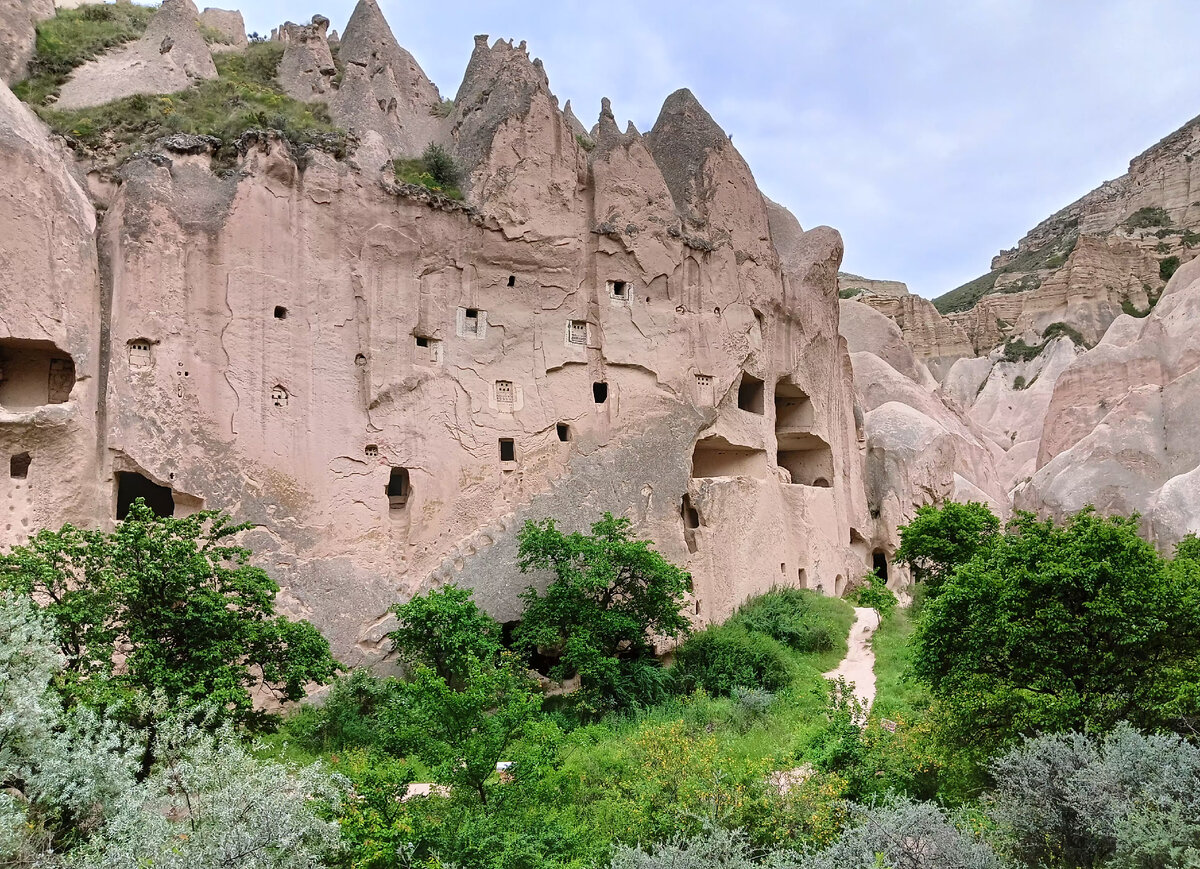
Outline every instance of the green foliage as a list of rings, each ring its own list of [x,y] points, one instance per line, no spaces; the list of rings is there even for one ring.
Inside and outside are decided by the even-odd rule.
[[[1181,264],[1180,256],[1168,256],[1159,261],[1159,270],[1160,278],[1164,281],[1169,281]]]
[[[1029,361],[1039,356],[1045,346],[1044,344],[1028,345],[1020,338],[1008,340],[1005,345],[1002,359],[1007,362],[1018,362]]]
[[[913,671],[939,701],[950,737],[961,745],[985,749],[1005,746],[1026,733],[1080,728],[1104,732],[1123,719],[1151,729],[1179,727],[1197,711],[1196,665],[1200,660],[1200,577],[1196,563],[1185,559],[1171,569],[1137,533],[1137,519],[1103,518],[1086,509],[1061,526],[1020,512],[1003,535],[992,536],[967,559],[946,559],[953,568],[937,597],[925,605],[914,639]]]
[[[455,100],[450,98],[442,100],[430,108],[430,115],[444,119],[452,116],[455,106]]]
[[[463,689],[457,691],[429,668],[417,668],[399,703],[391,707],[392,715],[385,715],[385,721],[400,722],[414,735],[418,754],[432,769],[435,780],[451,787],[463,788],[475,793],[481,802],[487,803],[486,784],[509,748],[531,723],[540,717],[541,699],[521,662],[507,652],[498,663],[481,664],[471,660]]]
[[[470,590],[450,585],[443,589],[430,591],[427,595],[414,597],[408,603],[392,607],[390,611],[396,614],[399,625],[387,635],[404,661],[413,666],[421,665],[431,668],[452,687],[462,687],[472,662],[485,663],[493,659],[500,651],[500,625],[475,604]]]
[[[727,695],[736,688],[761,688],[774,693],[789,685],[794,677],[791,661],[780,643],[765,634],[752,631],[738,625],[720,625],[710,627],[694,635],[677,649],[674,663],[670,671],[676,690],[688,694],[699,688],[712,695]]]
[[[377,678],[367,670],[357,669],[348,676],[336,680],[323,703],[303,706],[287,720],[288,734],[307,750],[314,753],[343,751],[350,748],[370,747],[402,754],[408,747],[396,745],[397,734],[380,727],[380,714],[394,700],[401,689],[397,680]]]
[[[22,100],[34,106],[46,106],[55,96],[74,68],[117,46],[140,37],[145,31],[148,21],[156,10],[152,7],[129,4],[98,4],[58,10],[54,17],[38,23],[36,29],[35,54],[28,67],[29,77],[13,87],[14,93]]]
[[[1061,321],[1049,324],[1043,331],[1042,337],[1045,342],[1051,341],[1059,337],[1068,337],[1078,346],[1088,347],[1088,345],[1082,334],[1075,328]]]
[[[1125,222],[1125,226],[1130,229],[1137,229],[1159,227],[1167,227],[1171,225],[1172,221],[1167,211],[1162,206],[1145,206],[1134,212]]]
[[[1196,866],[1200,860],[1200,749],[1174,736],[1142,734],[1123,723],[1106,737],[1069,733],[1033,737],[990,764],[995,786],[987,801],[987,811],[997,823],[1003,848],[1025,865],[1107,866],[1111,867]]]
[[[865,576],[866,584],[860,587],[855,591],[853,596],[856,606],[874,608],[882,618],[887,618],[895,609],[898,603],[895,595],[887,586],[885,581],[874,570]]]
[[[1187,247],[1190,248],[1200,245],[1200,233],[1191,229],[1185,229],[1182,234],[1181,239],[1182,244]]]
[[[763,633],[797,652],[828,652],[834,648],[835,643],[833,626],[814,610],[812,593],[799,589],[781,588],[753,598],[742,605],[729,620],[730,625],[744,627],[747,631]]]
[[[461,179],[461,171],[451,154],[443,146],[430,142],[420,158],[393,161],[393,169],[396,180],[401,183],[411,184],[423,187],[452,199],[459,200],[463,198],[458,185]]]
[[[177,133],[213,136],[221,141],[214,157],[214,165],[227,168],[236,163],[238,141],[245,132],[258,129],[278,131],[298,155],[308,148],[320,148],[342,158],[349,150],[348,136],[334,126],[324,104],[299,102],[283,93],[274,78],[284,47],[275,41],[251,44],[244,52],[223,52],[214,56],[219,78],[202,81],[186,91],[162,96],[136,95],[98,106],[73,110],[58,110],[50,106],[36,110],[55,132],[66,137],[81,154],[93,157],[109,157],[118,162],[162,137]]]
[[[843,300],[856,298],[866,292],[861,288],[849,288],[847,289],[838,290],[839,299]]]
[[[1027,386],[1026,378],[1022,375],[1018,375],[1014,380],[1013,387],[1017,391],[1024,390]]]
[[[580,133],[576,133],[576,140],[580,148],[586,152],[591,152],[595,147],[595,142],[590,137]]]
[[[159,518],[139,499],[112,534],[65,526],[59,531],[39,531],[30,542],[0,557],[0,587],[19,594],[33,595],[55,624],[67,665],[59,684],[66,695],[99,708],[161,694],[173,705],[213,704],[223,715],[243,724],[262,724],[268,717],[254,711],[249,688],[259,681],[283,700],[304,697],[306,682],[329,682],[335,667],[327,641],[307,622],[274,617],[275,584],[263,570],[249,564],[250,551],[233,544],[232,538],[249,526],[234,525],[226,514],[209,510],[185,518]],[[124,654],[119,667],[113,655],[118,645]]]
[[[1000,521],[985,504],[974,502],[962,503],[948,502],[940,508],[930,505],[920,507],[912,521],[899,528],[901,543],[894,556],[895,560],[909,566],[913,580],[926,586],[926,600],[935,598],[946,580],[962,565],[969,561],[977,551],[993,544],[1000,530]]]
[[[555,576],[543,594],[531,586],[522,596],[525,606],[522,621],[514,633],[515,647],[527,653],[539,652],[557,658],[549,674],[559,682],[578,673],[582,688],[570,697],[578,712],[590,714],[657,700],[663,687],[652,637],[677,637],[687,632],[690,624],[681,611],[691,577],[652,549],[648,541],[632,539],[630,520],[606,514],[591,527],[591,534],[563,534],[551,519],[527,523],[518,536],[518,562],[522,572],[549,571]]]

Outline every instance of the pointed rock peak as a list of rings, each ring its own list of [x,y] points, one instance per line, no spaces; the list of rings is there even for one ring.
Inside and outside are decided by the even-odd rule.
[[[697,192],[698,175],[711,152],[733,147],[728,136],[704,108],[689,89],[683,88],[670,95],[665,101],[654,126],[647,137],[650,149],[663,174],[677,207],[686,214],[690,210]]]
[[[627,122],[627,128],[625,134],[626,137],[631,138],[641,138],[640,132],[636,127],[634,123],[631,120]]]
[[[571,105],[571,101],[568,99],[563,109],[564,118],[572,133],[578,136],[588,137],[588,132],[574,113]]]
[[[397,84],[415,102],[430,107],[440,100],[440,94],[412,55],[400,46],[375,0],[359,0],[340,38],[339,58],[343,63],[369,66],[373,61],[389,65]]]
[[[507,121],[526,117],[535,95],[544,95],[557,112],[557,101],[550,92],[548,79],[540,59],[530,60],[524,41],[515,47],[512,41],[498,39],[489,49],[486,35],[476,36],[474,49],[455,99],[453,138],[456,144],[456,155],[466,175],[470,175],[484,157],[499,126]]]
[[[621,136],[619,128],[616,123],[609,98],[604,96],[597,124],[598,132],[597,143],[611,144],[615,140],[619,140]]]

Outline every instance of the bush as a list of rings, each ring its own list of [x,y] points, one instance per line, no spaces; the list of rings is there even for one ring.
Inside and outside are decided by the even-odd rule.
[[[452,199],[462,200],[462,194],[458,186],[461,176],[461,171],[451,154],[443,146],[430,142],[420,158],[399,160],[394,161],[393,168],[397,182],[421,186]]]
[[[897,607],[897,600],[893,592],[887,588],[886,582],[873,570],[865,578],[867,584],[856,590],[854,594],[855,604],[860,607],[868,607],[876,610],[882,618],[887,616]]]
[[[736,688],[755,688],[776,692],[788,686],[794,678],[793,665],[781,644],[765,634],[749,631],[738,625],[723,625],[711,627],[695,635],[677,649],[674,666],[669,670],[678,693],[690,693],[699,688],[713,695],[729,695]]]
[[[1166,210],[1160,206],[1145,206],[1134,212],[1125,222],[1126,228],[1135,229],[1170,226],[1172,221]]]
[[[1024,390],[1027,385],[1026,379],[1023,375],[1019,375],[1014,379],[1013,388],[1016,390]]]
[[[450,585],[445,588],[414,597],[407,603],[390,608],[400,621],[398,627],[387,635],[404,662],[411,666],[422,665],[430,667],[453,687],[462,687],[471,661],[487,663],[500,653],[500,625],[476,605],[469,590]]]
[[[1055,322],[1050,324],[1043,330],[1042,337],[1046,343],[1059,337],[1069,337],[1076,345],[1086,347],[1087,343],[1082,334],[1075,328],[1063,322]]]
[[[376,677],[367,670],[360,669],[352,672],[349,676],[336,680],[324,702],[319,705],[305,705],[286,721],[287,732],[303,747],[314,753],[336,751],[357,747],[378,747],[388,750],[399,750],[398,746],[393,745],[392,734],[379,727],[379,714],[399,693],[398,683],[393,680]]]
[[[1175,736],[1143,735],[1124,723],[1103,739],[1076,733],[1039,736],[1028,740],[990,765],[996,788],[986,798],[989,814],[997,823],[1012,854],[1028,865],[1100,865],[1121,867],[1196,866],[1200,857],[1200,749]]]
[[[741,606],[728,622],[733,625],[740,625],[748,631],[763,633],[794,650],[803,653],[818,653],[833,650],[835,643],[833,628],[828,622],[813,613],[807,592],[797,589],[777,589],[749,600]]]
[[[1180,257],[1172,255],[1159,261],[1159,270],[1160,278],[1164,281],[1169,281],[1181,264]]]
[[[1003,360],[1007,362],[1029,361],[1037,357],[1044,348],[1045,344],[1028,345],[1021,339],[1010,339],[1005,345],[1003,353]]]
[[[806,855],[795,862],[783,861],[776,864],[781,869],[878,869],[882,867],[951,867],[955,869],[1001,869],[1002,864],[996,855],[986,844],[959,830],[943,810],[934,804],[899,798],[890,802],[854,808],[855,822],[830,848]]]

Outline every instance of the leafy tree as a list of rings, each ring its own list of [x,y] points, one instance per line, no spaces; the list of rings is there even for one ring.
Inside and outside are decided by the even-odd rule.
[[[526,605],[522,620],[514,635],[516,646],[528,653],[540,651],[558,657],[549,675],[560,680],[578,673],[582,688],[574,697],[577,710],[593,713],[656,699],[664,685],[654,654],[654,637],[675,637],[687,632],[688,622],[681,610],[691,579],[685,571],[669,563],[645,541],[632,539],[630,520],[607,513],[591,527],[591,534],[563,534],[551,519],[527,523],[519,535],[519,566],[523,572],[550,570],[555,577],[543,595],[531,586],[522,596]]]
[[[471,598],[472,591],[451,585],[392,607],[392,611],[398,616],[399,626],[387,635],[404,660],[412,666],[423,665],[432,669],[452,687],[462,688],[471,662],[487,662],[500,652],[500,625],[479,608]]]
[[[1184,716],[1195,712],[1197,658],[1200,653],[1200,611],[1195,570],[1169,570],[1153,548],[1138,536],[1136,519],[1102,518],[1088,508],[1060,526],[1020,512],[1007,529],[946,580],[940,595],[925,606],[913,638],[913,671],[941,702],[951,736],[961,745],[993,749],[1028,733],[1086,728],[1104,732],[1125,718],[1147,728],[1179,726]]]
[[[452,188],[457,186],[460,181],[461,172],[453,157],[445,147],[436,143],[430,143],[422,154],[422,160],[427,171],[440,186]]]
[[[854,594],[855,606],[872,608],[876,610],[881,617],[885,618],[893,612],[898,602],[893,592],[887,588],[886,583],[875,571],[871,571],[865,578],[865,585],[861,586]]]
[[[1000,521],[985,504],[975,502],[961,503],[949,502],[941,507],[926,505],[919,508],[913,520],[900,528],[901,544],[894,555],[895,561],[907,564],[910,568],[914,581],[926,583],[928,600],[934,598],[947,578],[959,567],[971,559],[976,551],[989,545],[1000,532]]]
[[[55,626],[67,665],[58,680],[66,696],[104,709],[118,703],[130,711],[140,698],[160,694],[175,708],[209,704],[237,723],[261,724],[266,717],[254,712],[249,687],[259,681],[283,700],[304,697],[306,682],[329,682],[336,666],[326,641],[310,623],[273,616],[277,586],[263,570],[248,563],[250,552],[234,544],[231,538],[249,526],[233,524],[227,515],[211,510],[182,518],[159,518],[139,499],[111,534],[65,526],[59,531],[42,530],[28,543],[0,557],[0,586],[40,601]]]
[[[407,731],[421,758],[431,766],[436,780],[448,786],[469,789],[485,804],[488,800],[487,783],[513,744],[541,714],[541,697],[521,662],[512,653],[505,653],[497,663],[470,661],[462,689],[456,690],[430,668],[418,667],[402,697],[383,712],[383,723]]]

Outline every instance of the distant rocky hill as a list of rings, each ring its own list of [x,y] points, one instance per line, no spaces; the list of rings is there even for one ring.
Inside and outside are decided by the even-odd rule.
[[[1200,148],[1200,118],[1196,118],[1132,160],[1127,174],[1108,182],[1036,225],[1014,248],[997,254],[988,273],[934,300],[934,307],[965,328],[977,351],[988,349],[1007,337],[1040,331],[1053,322],[1066,322],[1091,342],[1096,342],[1119,313],[1143,313],[1153,306],[1173,271],[1200,251]]]

